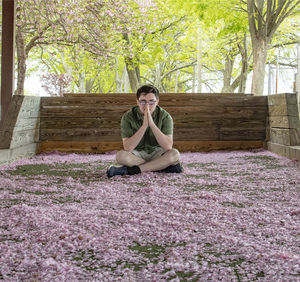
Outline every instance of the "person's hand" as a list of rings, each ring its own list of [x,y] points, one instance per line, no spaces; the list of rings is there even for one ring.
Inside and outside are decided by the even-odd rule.
[[[148,117],[148,112],[147,107],[148,109],[148,104],[146,104],[144,110],[144,114],[143,125],[142,125],[143,127],[148,128],[149,124]]]
[[[154,122],[151,114],[149,105],[147,104],[146,106],[148,119],[148,123],[149,127],[151,127],[156,124]]]

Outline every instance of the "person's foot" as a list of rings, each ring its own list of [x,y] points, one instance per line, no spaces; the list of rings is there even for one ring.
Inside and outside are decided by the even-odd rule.
[[[183,168],[180,163],[179,163],[175,165],[171,165],[166,168],[159,171],[159,172],[168,173],[179,173],[183,172]]]
[[[117,175],[121,175],[121,176],[129,174],[128,173],[128,171],[126,166],[117,167],[115,166],[110,166],[107,170],[107,177],[110,178]]]

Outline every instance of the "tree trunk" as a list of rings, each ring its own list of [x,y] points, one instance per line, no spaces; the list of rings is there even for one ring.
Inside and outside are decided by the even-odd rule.
[[[300,2],[300,0],[267,0],[269,1],[261,0],[247,0],[247,8],[249,27],[253,49],[254,58],[253,59],[253,77],[251,91],[254,95],[263,95],[264,85],[264,79],[268,44],[270,43],[275,32],[285,19],[291,15],[293,11],[297,9]]]
[[[155,69],[155,79],[154,84],[159,90],[161,92],[163,91],[162,82],[162,65],[159,63],[157,63]]]
[[[115,62],[115,75],[116,89],[116,93],[122,93],[121,86],[122,88],[121,81],[119,73],[119,61],[118,57],[116,57]]]
[[[262,38],[258,38],[260,39],[255,39],[253,42],[253,76],[252,81],[251,92],[255,95],[260,96],[258,95],[263,95],[264,87],[265,70],[267,54],[267,44],[266,39]]]
[[[128,56],[125,56],[124,59],[128,76],[131,89],[131,90],[134,94],[137,90],[140,84],[139,70],[138,66],[134,63],[133,58]],[[130,42],[128,34],[124,33],[123,34],[123,39],[128,43],[126,44],[130,45]]]
[[[248,73],[248,60],[247,41],[247,36],[245,33],[243,41],[243,46],[240,44],[238,44],[239,49],[242,59],[242,64],[240,78],[239,84],[239,88],[238,92],[241,93],[245,93],[247,79]]]
[[[129,93],[130,88],[128,75],[126,68],[126,66],[125,66],[122,73],[121,80],[121,86],[120,93]]]
[[[192,85],[192,93],[195,93],[196,86],[195,88],[196,82],[195,84],[196,80],[196,66],[193,66],[193,70]]]
[[[24,86],[27,66],[26,65],[26,58],[27,60],[25,45],[24,37],[23,35],[20,27],[17,28],[16,36],[16,40],[17,58],[18,69],[17,72],[17,87],[15,93],[17,95],[24,95]]]
[[[86,88],[85,90],[86,92],[84,93],[92,93],[93,91],[95,80],[96,79],[86,79],[85,83],[86,87],[84,88]],[[100,93],[102,92],[97,92]]]
[[[78,77],[79,81],[79,93],[84,93],[86,92],[85,81],[85,74],[81,72],[79,74],[79,79]]]
[[[201,38],[200,33],[201,35],[201,31],[200,28],[198,33],[197,50],[197,93],[202,93],[202,45]]]
[[[179,85],[178,86],[179,82],[180,71],[176,71],[175,74],[175,82],[174,93],[178,93]]]
[[[132,62],[132,59],[127,57],[126,59],[125,57],[126,68],[128,75],[131,91],[131,92],[135,93],[137,90],[139,86],[138,78],[136,72],[135,68]]]
[[[228,93],[232,92],[231,83],[232,72],[233,68],[234,60],[232,59],[227,55],[226,57],[225,68],[223,71],[223,87],[221,91],[221,93]]]
[[[238,92],[241,93],[245,93],[246,89],[246,85],[248,73],[249,72],[243,70],[245,69],[244,63],[242,67],[241,75],[239,83],[239,87]]]

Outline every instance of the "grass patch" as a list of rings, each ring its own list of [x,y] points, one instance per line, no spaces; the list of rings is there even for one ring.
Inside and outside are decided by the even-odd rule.
[[[15,193],[16,194],[25,193],[27,194],[40,195],[40,196],[47,195],[57,194],[59,192],[51,191],[29,191],[18,189],[14,191]]]
[[[26,202],[25,200],[21,199],[1,199],[0,202],[0,206],[2,206],[6,208],[8,208],[14,205],[18,205]]]
[[[82,268],[88,271],[96,271],[101,268],[101,266],[99,262],[99,260],[96,256],[95,251],[92,249],[88,249],[90,250],[78,250],[72,257],[71,255],[71,260],[75,262],[77,266]],[[68,255],[68,256],[72,254],[70,253],[66,254]]]
[[[199,279],[198,277],[192,278],[194,276],[194,272],[190,272],[176,271],[176,275],[170,277],[166,280],[170,281],[174,279],[179,278],[181,282],[185,282],[190,281],[195,282],[200,280],[197,279]]]
[[[241,203],[229,202],[222,202],[221,204],[226,207],[231,207],[240,208],[244,208],[246,207],[245,204]]]
[[[152,262],[157,263],[157,261],[155,259],[159,257],[161,254],[165,252],[166,248],[166,246],[157,245],[153,244],[155,245],[144,246],[139,244],[135,244],[137,245],[130,246],[129,249],[143,255],[144,257],[154,261]]]
[[[242,159],[247,160],[252,160],[267,161],[273,161],[277,162],[278,161],[277,158],[271,156],[257,155],[255,156],[248,156],[242,157]]]
[[[50,168],[50,166],[45,164],[32,164],[28,165],[25,165],[19,166],[14,170],[8,170],[7,172],[12,175],[27,176],[39,175],[44,174],[49,174]]]
[[[20,243],[24,241],[24,240],[25,239],[21,240],[17,238],[14,238],[13,235],[2,235],[0,239],[0,242],[3,242],[8,241],[16,243]]]
[[[248,156],[242,157],[243,160],[250,161],[253,163],[265,166],[265,169],[278,169],[286,167],[285,165],[281,165],[277,162],[279,162],[277,158],[270,156],[256,155],[258,156]]]
[[[184,167],[191,168],[206,168],[212,166],[218,166],[218,163],[212,162],[210,163],[190,163],[184,164]]]
[[[263,271],[261,271],[257,273],[256,276],[257,280],[259,278],[261,278],[265,277],[265,275]]]
[[[82,183],[86,183],[99,180],[99,175],[91,172],[92,171],[102,171],[107,167],[104,165],[99,165],[99,162],[94,163],[64,164],[59,163],[51,165],[43,164],[32,164],[19,166],[14,170],[10,170],[6,171],[11,175],[25,177],[29,180],[43,180],[42,176],[63,177],[70,177],[76,180],[78,180]]]
[[[136,182],[133,184],[139,187],[146,187],[150,184],[143,182]]]
[[[201,179],[206,179],[211,178],[211,175],[205,174],[200,175],[202,174],[195,175],[193,174],[186,174],[185,176],[188,180],[190,178]]]
[[[68,196],[67,197],[63,197],[55,199],[54,199],[51,201],[55,204],[59,204],[74,203],[81,203],[82,201],[82,200],[71,198],[73,197]]]
[[[193,191],[208,190],[214,190],[218,188],[218,185],[203,185],[201,186],[197,184],[185,184],[184,186],[186,191],[190,191],[195,192]]]

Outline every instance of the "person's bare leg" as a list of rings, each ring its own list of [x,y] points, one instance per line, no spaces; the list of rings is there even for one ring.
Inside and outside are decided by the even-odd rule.
[[[171,149],[163,154],[163,155],[157,158],[139,165],[141,172],[153,171],[157,171],[165,168],[171,165],[177,164],[179,161],[179,151],[176,149]]]
[[[145,160],[137,156],[136,156],[130,152],[124,151],[126,150],[122,150],[118,152],[117,152],[116,156],[116,160],[118,164],[128,166],[130,167],[135,166],[139,166],[146,162]]]

